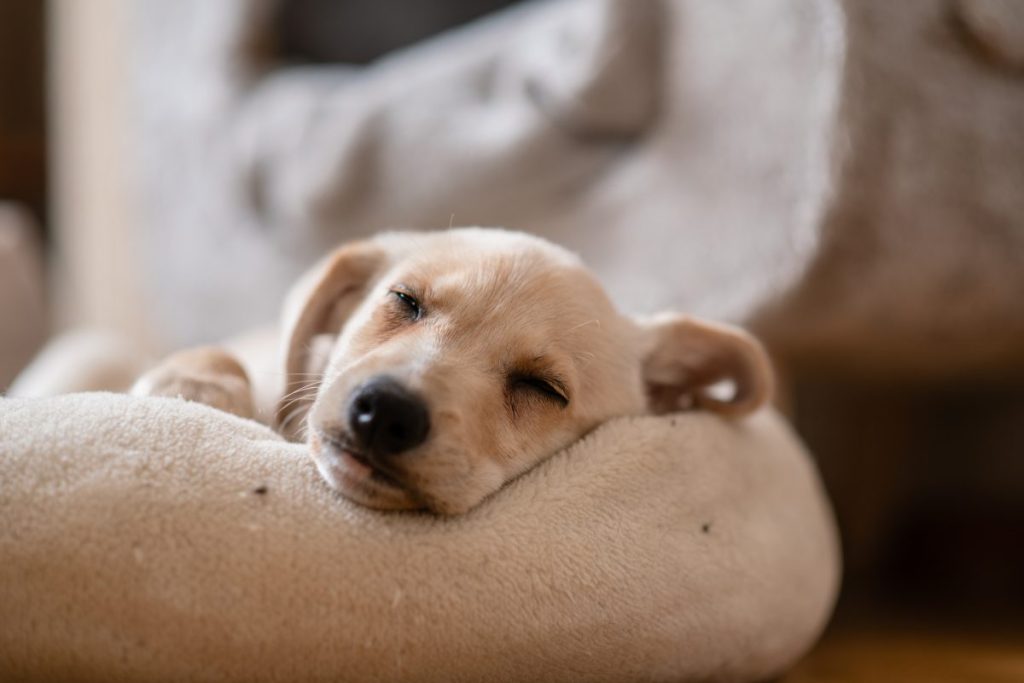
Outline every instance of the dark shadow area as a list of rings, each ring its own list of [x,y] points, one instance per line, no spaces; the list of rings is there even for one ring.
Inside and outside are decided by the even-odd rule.
[[[412,44],[448,29],[462,25],[493,12],[518,3],[514,0],[419,0],[412,2],[400,0],[288,0],[280,5],[275,23],[280,55],[285,61],[300,63],[341,63],[366,64],[392,51]]]
[[[46,174],[47,158],[45,96],[45,3],[32,0],[11,0],[0,3],[0,198],[15,201],[27,206],[45,226],[47,189]]]

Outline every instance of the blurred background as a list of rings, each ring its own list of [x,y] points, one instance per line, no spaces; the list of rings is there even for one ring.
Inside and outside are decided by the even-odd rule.
[[[625,311],[672,309],[743,323],[767,342],[783,379],[780,401],[816,457],[840,519],[846,562],[845,587],[829,637],[787,680],[1024,680],[1024,4],[1015,0],[733,0],[477,0],[3,0],[0,8],[0,391],[53,334],[86,328],[114,333],[145,359],[192,343],[211,342],[273,320],[288,283],[332,245],[388,228],[444,229],[450,225],[502,225],[542,234],[583,254]]]

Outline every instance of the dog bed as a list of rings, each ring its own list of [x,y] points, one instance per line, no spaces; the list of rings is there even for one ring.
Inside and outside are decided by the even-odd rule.
[[[378,513],[352,505],[323,484],[303,446],[286,442],[259,424],[184,401],[95,393],[47,399],[0,399],[0,678],[5,680],[432,681],[521,680],[525,681],[760,680],[782,671],[813,644],[831,613],[840,569],[832,515],[809,457],[781,419],[767,410],[736,424],[702,413],[614,420],[528,473],[461,518],[441,519],[422,514]]]

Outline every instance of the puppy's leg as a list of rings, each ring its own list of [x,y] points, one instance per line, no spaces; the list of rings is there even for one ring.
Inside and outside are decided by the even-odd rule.
[[[130,390],[133,395],[178,397],[208,405],[245,418],[253,418],[253,403],[250,381],[244,369],[236,359],[223,349],[211,346],[189,349],[173,354],[140,377]]]

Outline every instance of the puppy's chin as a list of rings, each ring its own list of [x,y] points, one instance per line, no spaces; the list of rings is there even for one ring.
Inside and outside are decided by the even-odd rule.
[[[357,459],[350,453],[331,443],[326,443],[314,434],[310,437],[310,449],[319,472],[329,486],[351,501],[369,508],[380,510],[414,510],[424,508],[423,504],[415,499],[409,491],[379,476],[369,467]]]

